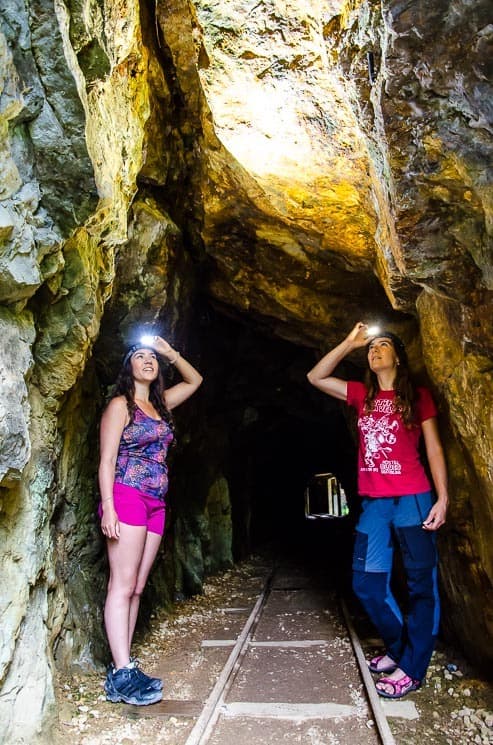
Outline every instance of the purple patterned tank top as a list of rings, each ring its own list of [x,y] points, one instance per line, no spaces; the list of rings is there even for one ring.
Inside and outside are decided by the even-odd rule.
[[[137,407],[134,416],[134,420],[124,428],[120,441],[115,471],[115,481],[137,489],[147,495],[160,499],[164,501],[168,488],[168,471],[166,460],[168,449],[173,439],[173,433],[168,423],[164,420],[156,420],[150,417]]]

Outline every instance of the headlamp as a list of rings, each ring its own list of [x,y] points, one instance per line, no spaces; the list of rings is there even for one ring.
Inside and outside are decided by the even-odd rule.
[[[147,335],[142,335],[139,340],[141,344],[147,347],[152,347],[154,342],[155,338],[154,336],[149,335],[145,334]]]

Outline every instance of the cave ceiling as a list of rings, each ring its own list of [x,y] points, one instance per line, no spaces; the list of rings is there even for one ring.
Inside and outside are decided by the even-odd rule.
[[[387,244],[376,239],[377,233],[388,233],[381,211],[382,196],[366,136],[358,122],[353,89],[333,63],[325,35],[328,22],[340,13],[341,3],[329,3],[323,14],[313,3],[259,4],[253,9],[246,3],[199,1],[191,20],[159,4],[157,18],[174,63],[181,94],[186,101],[188,135],[197,133],[200,165],[194,177],[192,201],[200,202],[200,240],[206,254],[206,292],[215,306],[228,315],[247,317],[277,336],[309,346],[335,341],[358,320],[384,321],[409,338],[415,332],[412,309],[416,291],[403,277]],[[184,47],[186,38],[194,40],[194,59]]]

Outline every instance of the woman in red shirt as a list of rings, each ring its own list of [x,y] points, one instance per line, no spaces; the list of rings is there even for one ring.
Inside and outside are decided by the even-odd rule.
[[[358,415],[359,448],[358,457],[358,490],[362,498],[362,511],[358,522],[353,557],[353,588],[380,634],[386,647],[385,654],[372,659],[368,665],[373,673],[386,673],[376,683],[377,693],[388,698],[400,698],[421,685],[429,663],[438,631],[439,609],[437,574],[436,530],[445,522],[448,499],[446,465],[436,423],[436,408],[428,389],[414,387],[410,378],[406,350],[401,340],[391,332],[383,331],[371,338],[366,324],[358,323],[343,342],[327,353],[308,374],[308,379],[315,387],[355,408]],[[409,592],[409,610],[406,621],[389,587],[395,543],[400,546]],[[338,365],[351,351],[368,346],[366,383],[347,381],[331,375]],[[436,497],[419,456],[419,443],[423,436]]]

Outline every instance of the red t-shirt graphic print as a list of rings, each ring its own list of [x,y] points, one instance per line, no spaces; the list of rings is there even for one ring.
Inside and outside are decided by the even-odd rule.
[[[419,442],[422,434],[421,423],[437,414],[436,407],[429,391],[425,388],[417,388],[416,421],[410,428],[405,426],[400,415],[394,411],[395,391],[380,391],[375,398],[374,409],[368,413],[363,410],[366,391],[364,384],[350,380],[347,385],[347,404],[357,409],[358,416],[359,447],[358,460],[358,490],[361,495],[372,497],[391,497],[423,492],[430,490],[431,486],[419,456]]]

